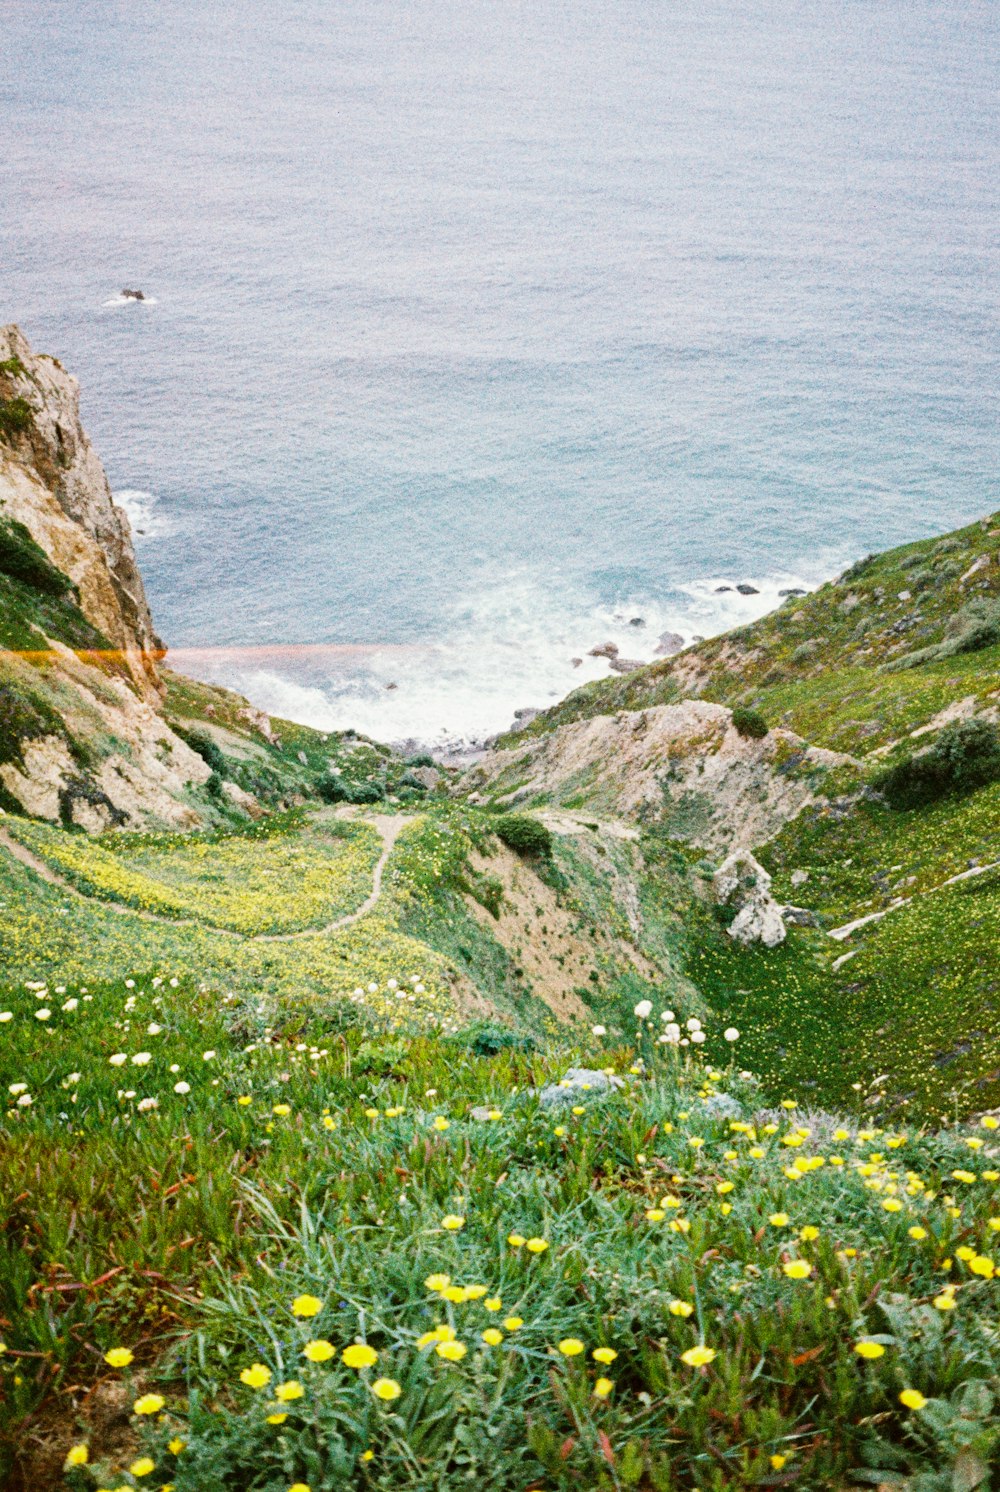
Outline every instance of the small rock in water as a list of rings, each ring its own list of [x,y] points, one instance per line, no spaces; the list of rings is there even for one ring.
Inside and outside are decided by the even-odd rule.
[[[733,587],[726,585],[722,585],[715,588],[715,593],[724,593],[732,591]]]
[[[610,640],[593,648],[589,651],[588,656],[595,657],[604,657],[611,659],[617,657],[619,650],[618,646]]]
[[[736,587],[737,592],[743,595],[755,595],[759,594],[758,589],[749,584],[750,583],[739,583]]]
[[[394,682],[390,682],[385,685],[385,689],[388,691],[393,691],[398,689],[398,684]]]
[[[570,661],[572,668],[579,668],[582,664],[582,658],[578,657],[573,657]]]
[[[806,591],[800,588],[790,588],[788,589],[782,589],[778,591],[779,598],[792,597],[799,597],[807,594]]]
[[[138,289],[123,288],[120,293],[123,298],[136,301],[145,301],[144,293]]]
[[[628,626],[635,628],[640,628],[646,625],[644,617],[633,617],[629,619]]]

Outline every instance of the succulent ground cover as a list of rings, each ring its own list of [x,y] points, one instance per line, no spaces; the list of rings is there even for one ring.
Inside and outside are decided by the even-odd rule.
[[[923,1489],[986,1486],[999,1441],[1000,1339],[995,1324],[1000,1162],[993,1118],[932,1132],[871,1117],[847,1122],[798,1106],[796,1093],[770,1104],[742,1065],[746,1035],[642,1003],[619,1039],[595,1030],[476,1057],[474,1035],[390,1031],[357,1006],[338,1023],[306,1013],[269,1025],[267,1008],[214,993],[166,973],[109,983],[8,988],[1,1001],[5,1082],[0,1188],[8,1201],[0,1242],[0,1313],[8,1485],[119,1488],[459,1488],[477,1480],[508,1489],[897,1485]],[[579,1064],[621,1076],[620,1090],[579,1089],[547,1107],[537,1093]]]
[[[236,832],[197,834],[105,834],[98,843],[84,835],[70,835],[44,824],[11,818],[7,826],[10,834],[86,893],[166,916],[195,918],[205,925],[249,935],[291,932],[321,926],[356,910],[371,891],[373,869],[382,851],[381,837],[371,825],[340,820],[327,813],[305,820],[301,814],[266,820]]]

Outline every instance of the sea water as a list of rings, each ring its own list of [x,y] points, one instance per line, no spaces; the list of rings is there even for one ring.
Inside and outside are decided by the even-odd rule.
[[[155,617],[179,667],[241,689],[267,709],[325,727],[355,726],[384,739],[477,739],[610,667],[589,649],[612,640],[625,658],[650,658],[666,631],[691,639],[743,621],[774,605],[780,590],[815,586],[861,553],[957,525],[998,507],[998,41],[996,5],[915,0],[615,0],[284,0],[212,1],[0,0],[0,312],[81,377],[84,419],[131,520]],[[122,287],[142,288],[146,303],[122,300]]]

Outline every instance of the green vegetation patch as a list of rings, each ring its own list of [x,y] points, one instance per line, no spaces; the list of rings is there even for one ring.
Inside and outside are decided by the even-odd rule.
[[[319,927],[356,910],[371,892],[373,871],[383,846],[378,832],[369,825],[328,819],[294,827],[283,835],[248,828],[238,833],[198,838],[154,834],[121,834],[96,840],[27,821],[11,822],[10,833],[86,894],[161,915],[194,919],[203,925],[255,936]]]
[[[860,1126],[788,1106],[768,1111],[714,1021],[702,1050],[659,1045],[655,1009],[625,1046],[588,1033],[585,1042],[439,1039],[361,1019],[331,1027],[314,1012],[267,1026],[259,1005],[217,996],[161,967],[126,981],[4,990],[1,1191],[10,1199],[0,1232],[0,1311],[5,1325],[0,1473],[12,1489],[58,1484],[71,1446],[86,1447],[87,1467],[68,1472],[72,1492],[136,1483],[191,1492],[217,1486],[455,1492],[475,1482],[507,1492],[777,1486],[911,1485],[985,1487],[1000,1446],[1000,1347],[993,1327],[997,1214],[993,1131],[981,1126],[927,1134],[871,1116]],[[624,1086],[547,1110],[536,1093],[575,1066],[612,1069]]]

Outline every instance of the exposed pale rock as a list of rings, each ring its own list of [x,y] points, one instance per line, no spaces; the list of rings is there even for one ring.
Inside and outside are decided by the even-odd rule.
[[[852,761],[848,756],[808,746],[794,733],[776,727],[762,740],[743,738],[732,726],[728,707],[692,698],[679,703],[573,721],[547,733],[487,752],[460,778],[456,791],[486,792],[496,801],[510,807],[543,795],[557,809],[564,796],[577,802],[584,782],[589,810],[600,817],[666,818],[672,835],[715,853],[726,853],[735,843],[758,844],[768,839],[815,798],[807,775],[776,771],[775,759],[786,760],[789,746],[800,754],[803,765],[830,767]]]
[[[0,363],[16,360],[24,370],[4,373],[0,392],[24,399],[31,408],[31,427],[0,447],[0,511],[25,525],[36,541],[79,587],[82,612],[124,656],[137,683],[147,691],[156,685],[155,657],[161,647],[154,630],[134,552],[128,518],[114,503],[104,470],[79,420],[79,384],[55,359],[35,354],[17,326],[0,326]]]
[[[661,634],[657,646],[654,651],[656,656],[669,656],[681,650],[684,646],[684,640],[682,635],[671,631],[667,631]]]
[[[625,1087],[622,1077],[599,1070],[569,1068],[560,1083],[545,1086],[538,1094],[540,1106],[550,1107],[567,1102],[577,1103],[582,1096],[605,1097],[611,1092]]]
[[[964,585],[976,575],[981,573],[990,566],[990,558],[989,554],[981,554],[972,564],[966,572],[960,578],[959,584]]]
[[[786,930],[781,910],[770,893],[771,877],[747,848],[738,848],[731,853],[718,868],[713,877],[713,887],[719,904],[738,908],[736,917],[727,930],[731,938],[745,945],[758,942],[771,949],[785,940]]]

